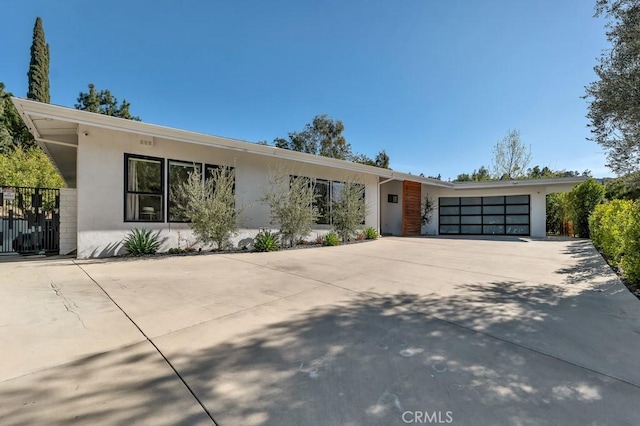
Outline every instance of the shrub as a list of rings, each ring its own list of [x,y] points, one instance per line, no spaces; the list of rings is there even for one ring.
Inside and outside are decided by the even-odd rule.
[[[212,174],[206,178],[203,185],[201,174],[197,170],[190,173],[188,179],[172,188],[170,194],[173,204],[176,208],[176,214],[183,215],[190,220],[190,225],[198,241],[207,245],[213,244],[216,249],[221,250],[230,246],[230,239],[232,235],[236,234],[239,226],[239,217],[242,209],[236,208],[234,191],[235,171],[227,167],[221,167],[214,170]]]
[[[331,215],[333,228],[343,242],[349,241],[356,232],[359,227],[364,223],[368,209],[365,200],[365,185],[351,180],[342,184],[339,192],[335,198],[331,201]]]
[[[597,205],[601,204],[604,198],[605,187],[591,178],[574,187],[569,194],[569,198],[571,209],[571,214],[574,226],[574,232],[579,236],[585,238],[590,238],[589,227],[589,216]]]
[[[0,186],[19,186],[38,187],[57,188],[64,187],[65,183],[45,153],[40,148],[36,146],[26,150],[18,146],[13,149],[7,149],[4,153],[0,154]]]
[[[259,232],[255,238],[254,245],[254,251],[261,252],[266,252],[275,251],[279,250],[279,245],[278,238],[277,234],[273,233],[268,230],[264,230]]]
[[[315,243],[320,245],[324,243],[324,236],[320,234],[317,234],[316,236]]]
[[[138,229],[136,228],[130,232],[123,242],[125,248],[129,254],[138,256],[139,255],[152,254],[156,253],[160,245],[159,237],[159,233],[153,234],[147,229]]]
[[[378,233],[376,229],[372,227],[367,227],[366,229],[365,227],[364,233],[365,239],[370,240],[377,239],[378,237]]]
[[[337,234],[333,232],[330,232],[325,235],[323,239],[323,245],[326,246],[337,246],[340,244],[340,240]]]
[[[636,285],[640,284],[640,201],[614,200],[609,203],[597,206],[589,218],[589,225],[592,238],[594,244],[612,266],[619,266],[631,283]]]
[[[278,225],[284,243],[291,246],[302,239],[311,232],[313,223],[318,219],[318,210],[313,204],[315,194],[309,178],[290,175],[282,169],[277,169],[269,173],[268,186],[262,188],[263,193],[262,202],[270,207],[271,211],[272,224]]]
[[[361,241],[365,240],[366,236],[364,232],[365,231],[358,231],[355,236],[355,240],[357,241]]]
[[[625,247],[624,255],[621,261],[621,266],[626,276],[633,285],[640,286],[640,201],[636,200],[632,206],[628,216],[629,220],[629,225],[626,232]]]

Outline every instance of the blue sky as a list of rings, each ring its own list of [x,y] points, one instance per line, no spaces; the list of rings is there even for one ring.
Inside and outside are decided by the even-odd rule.
[[[390,156],[392,169],[419,174],[440,175],[446,179],[491,163],[491,148],[511,129],[520,129],[523,142],[532,147],[533,163],[557,169],[590,170],[598,177],[612,175],[605,167],[605,155],[596,143],[588,141],[587,101],[582,98],[584,86],[596,78],[592,70],[601,51],[607,47],[602,20],[593,18],[593,0],[421,0],[381,1],[377,0],[167,1],[112,0],[107,2],[35,0],[3,3],[3,24],[0,28],[0,80],[18,97],[26,94],[30,44],[35,17],[42,16],[51,54],[51,103],[72,107],[79,93],[90,83],[132,103],[132,111],[146,122],[250,141],[269,140],[300,129],[320,113],[345,122],[345,136],[356,151],[372,156],[384,148]]]

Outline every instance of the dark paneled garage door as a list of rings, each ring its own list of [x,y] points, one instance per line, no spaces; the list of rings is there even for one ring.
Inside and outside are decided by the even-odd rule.
[[[530,195],[515,195],[513,196],[466,197],[439,197],[439,231],[441,235],[449,234],[472,235],[530,235]]]

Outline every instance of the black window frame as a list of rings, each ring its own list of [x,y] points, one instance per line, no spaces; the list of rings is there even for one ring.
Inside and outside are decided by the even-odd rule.
[[[124,174],[123,219],[124,223],[166,223],[165,208],[166,203],[165,172],[165,159],[160,157],[156,157],[136,154],[124,153]],[[129,159],[137,159],[149,161],[155,161],[160,163],[160,192],[129,191]],[[129,194],[142,195],[147,195],[160,196],[161,199],[159,213],[160,211],[163,217],[157,220],[143,220],[127,219],[127,200]]]
[[[191,223],[191,220],[172,220],[170,215],[171,203],[171,192],[170,194],[172,184],[171,179],[171,162],[181,163],[185,164],[189,164],[193,166],[199,167],[200,170],[201,182],[204,182],[204,170],[203,168],[204,164],[199,162],[190,162],[186,160],[171,159],[167,159],[167,191],[166,212],[166,219],[167,223]]]

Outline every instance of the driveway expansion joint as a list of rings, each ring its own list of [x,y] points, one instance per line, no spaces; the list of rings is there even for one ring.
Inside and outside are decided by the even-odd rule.
[[[214,425],[219,425],[201,400],[197,396],[192,388],[191,388],[173,365],[153,341],[127,313],[109,294],[83,267],[74,260],[72,262],[94,283],[125,316],[138,330],[153,347],[187,389]]]

